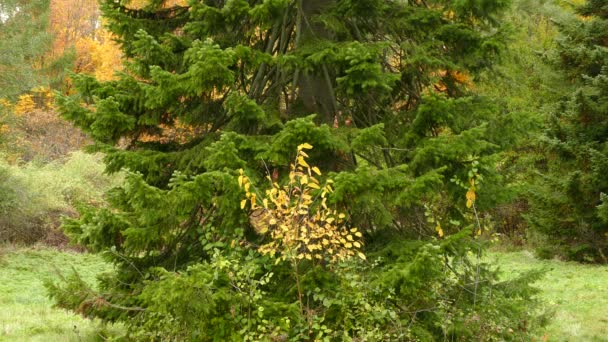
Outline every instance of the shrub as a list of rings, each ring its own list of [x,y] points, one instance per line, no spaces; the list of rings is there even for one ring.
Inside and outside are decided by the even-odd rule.
[[[50,233],[59,226],[60,217],[64,215],[73,216],[77,205],[84,203],[95,205],[103,201],[103,193],[115,184],[119,177],[111,177],[103,174],[104,167],[99,155],[90,155],[80,152],[74,152],[64,159],[46,164],[41,164],[32,162],[21,165],[11,165],[4,161],[0,161],[0,241],[32,243],[42,240]]]

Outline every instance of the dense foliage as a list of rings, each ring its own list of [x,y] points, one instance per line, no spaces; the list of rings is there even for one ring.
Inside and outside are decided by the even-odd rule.
[[[44,82],[44,77],[40,67],[44,64],[44,55],[50,46],[53,37],[45,30],[48,24],[49,0],[7,0],[0,3],[0,74],[0,98],[8,97],[14,99],[23,92],[39,85]]]
[[[109,192],[107,208],[83,208],[80,219],[66,220],[65,229],[74,241],[105,255],[116,265],[116,271],[102,276],[97,292],[75,275],[64,285],[49,285],[59,305],[88,315],[127,323],[132,338],[190,340],[379,340],[402,339],[508,340],[528,337],[535,323],[530,284],[535,275],[500,284],[495,271],[479,260],[482,247],[474,237],[485,230],[478,213],[496,204],[502,180],[495,166],[501,151],[513,145],[517,121],[487,98],[474,93],[474,79],[493,64],[507,41],[499,16],[509,1],[250,0],[170,1],[151,0],[143,8],[109,0],[101,3],[110,29],[116,36],[125,57],[125,69],[116,79],[102,82],[84,74],[72,75],[77,92],[61,97],[58,102],[64,116],[90,134],[96,142],[94,149],[105,152],[108,172],[129,170],[125,183]],[[333,251],[314,252],[326,237],[339,253],[335,259]],[[313,206],[315,190],[321,190],[322,206]]]
[[[607,1],[589,1],[576,10],[578,16],[560,24],[561,37],[558,41],[558,64],[572,86],[572,91],[553,107],[548,118],[546,133],[541,142],[542,152],[546,157],[542,167],[543,177],[536,185],[532,199],[532,210],[528,217],[533,228],[543,234],[546,240],[541,249],[550,255],[557,253],[576,260],[608,262],[608,220],[605,194],[608,190],[607,174],[608,170],[608,146],[606,140],[608,136],[608,20],[606,13]]]
[[[41,242],[53,245],[66,245],[66,238],[58,229],[61,215],[75,216],[77,206],[87,203],[95,205],[103,200],[103,192],[119,183],[120,179],[116,177],[111,177],[103,174],[103,165],[100,157],[80,152],[76,152],[64,158],[45,164],[35,162],[19,165],[12,165],[4,160],[0,161],[0,244],[9,242],[19,244]]]

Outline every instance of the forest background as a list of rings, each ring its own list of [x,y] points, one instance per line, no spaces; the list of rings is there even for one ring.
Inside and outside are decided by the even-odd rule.
[[[196,340],[437,340],[505,340],[533,338],[549,318],[532,285],[542,274],[534,270],[505,280],[482,254],[489,244],[533,249],[540,258],[559,258],[588,263],[608,263],[607,155],[608,70],[606,1],[309,1],[136,1],[126,2],[6,0],[0,6],[0,126],[3,160],[0,169],[0,241],[12,244],[43,244],[64,247],[69,241],[82,251],[101,254],[112,266],[93,285],[76,274],[46,285],[57,305],[102,322],[125,325],[122,338]]]

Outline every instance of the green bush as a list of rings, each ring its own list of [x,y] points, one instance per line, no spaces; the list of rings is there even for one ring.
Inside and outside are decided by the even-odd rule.
[[[104,166],[99,155],[91,155],[80,152],[75,152],[61,160],[46,164],[29,163],[22,165],[11,165],[4,161],[0,160],[0,241],[5,241],[27,243],[33,243],[44,239],[50,231],[58,227],[61,215],[73,216],[77,205],[83,203],[95,205],[103,201],[103,193],[117,182],[119,177],[103,175]]]
[[[499,281],[497,271],[473,256],[480,250],[477,242],[470,238],[470,229],[440,242],[430,242],[398,240],[370,255],[369,262],[359,260],[342,263],[331,269],[305,261],[301,263],[301,285],[304,292],[305,310],[300,310],[295,281],[287,263],[276,264],[249,247],[234,246],[213,249],[210,261],[195,264],[182,271],[171,271],[164,268],[151,269],[144,275],[147,279],[143,288],[130,288],[139,295],[129,296],[126,291],[122,300],[129,305],[117,306],[104,300],[106,291],[121,286],[111,274],[101,278],[102,290],[97,292],[74,274],[65,284],[46,284],[60,307],[75,308],[84,315],[112,321],[129,319],[129,337],[135,340],[234,341],[386,341],[390,340],[411,341],[449,340],[454,341],[515,341],[530,340],[535,328],[541,324],[537,303],[533,296],[538,291],[529,285],[541,276],[539,272],[532,272],[508,281]]]

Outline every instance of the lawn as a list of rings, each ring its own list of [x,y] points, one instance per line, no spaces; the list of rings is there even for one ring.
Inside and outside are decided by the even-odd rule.
[[[505,273],[505,277],[527,270],[543,268],[547,270],[546,276],[534,285],[543,290],[540,294],[542,300],[546,302],[547,307],[555,313],[550,323],[540,335],[545,337],[546,341],[608,341],[608,266],[586,265],[555,260],[537,260],[531,252],[521,251],[506,253],[492,253],[491,257],[496,259]]]
[[[64,273],[74,268],[87,280],[93,282],[97,272],[109,270],[109,265],[103,262],[99,256],[69,252],[61,252],[46,248],[13,248],[0,246],[0,341],[90,341],[103,340],[102,335],[118,333],[119,329],[102,329],[100,324],[80,317],[60,309],[53,308],[51,300],[47,296],[43,283],[45,279],[58,279],[58,270]]]

